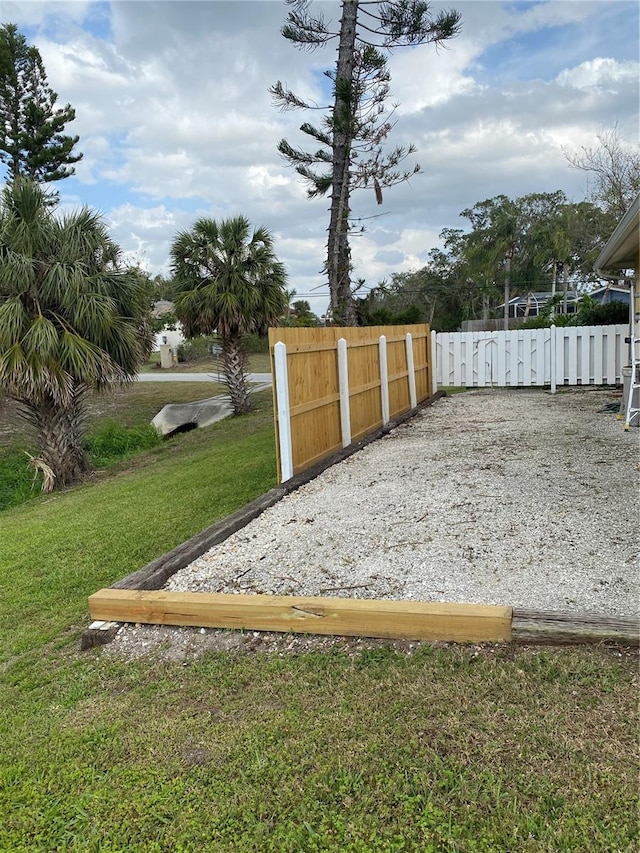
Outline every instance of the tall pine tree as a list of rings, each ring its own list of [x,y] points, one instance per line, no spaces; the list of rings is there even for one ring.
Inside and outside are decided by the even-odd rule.
[[[389,2],[374,0],[342,0],[339,29],[332,30],[321,14],[313,15],[308,0],[285,0],[292,8],[282,29],[283,36],[301,49],[314,49],[336,39],[338,43],[338,56],[335,69],[324,73],[332,82],[333,103],[326,107],[327,113],[320,127],[304,122],[300,129],[323,147],[309,153],[293,147],[285,139],[280,142],[279,151],[308,183],[310,198],[332,192],[326,266],[330,295],[330,309],[334,320],[342,325],[356,325],[356,315],[350,277],[351,269],[349,241],[350,198],[352,189],[373,186],[378,203],[382,203],[382,189],[408,179],[419,167],[404,172],[397,167],[415,149],[399,147],[385,154],[383,145],[393,127],[392,110],[385,109],[390,79],[385,53],[397,47],[433,43],[440,44],[456,35],[460,26],[460,15],[454,11],[445,11],[432,18],[429,4],[420,0],[396,0]],[[313,107],[278,82],[270,90],[277,104],[284,109]]]
[[[48,84],[45,70],[38,48],[28,45],[25,38],[13,23],[0,27],[0,161],[6,165],[8,179],[25,176],[42,183],[60,180],[75,173],[74,164],[82,158],[82,154],[73,152],[80,137],[64,135],[65,124],[75,119],[75,110],[68,104],[61,108],[56,108],[57,95]]]

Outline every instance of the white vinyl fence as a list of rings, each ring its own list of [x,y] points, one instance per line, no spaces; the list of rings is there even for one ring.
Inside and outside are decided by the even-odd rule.
[[[628,348],[624,340],[629,333],[628,325],[605,325],[607,326],[555,327],[543,329],[520,329],[496,332],[480,332],[432,333],[433,373],[433,387],[507,387],[550,386],[553,392],[558,385],[602,385],[622,383],[622,367],[627,364]]]

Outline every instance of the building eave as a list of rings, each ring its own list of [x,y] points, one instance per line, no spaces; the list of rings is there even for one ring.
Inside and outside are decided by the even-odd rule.
[[[613,272],[619,272],[624,269],[634,269],[638,273],[638,260],[640,252],[640,192],[630,207],[622,218],[593,266],[597,274],[605,278],[610,277]]]

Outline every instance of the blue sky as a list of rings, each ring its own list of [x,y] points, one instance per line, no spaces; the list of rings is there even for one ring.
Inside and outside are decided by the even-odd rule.
[[[280,114],[273,106],[267,88],[278,79],[303,96],[323,100],[321,71],[332,66],[334,49],[300,53],[278,34],[287,11],[284,3],[267,0],[235,0],[231,2],[46,2],[0,3],[1,22],[13,22],[41,52],[52,88],[76,109],[76,120],[66,130],[80,135],[79,149],[85,154],[75,177],[59,184],[63,205],[89,204],[102,210],[126,255],[154,272],[166,270],[170,241],[178,230],[190,227],[197,216],[225,217],[240,213],[271,229],[293,286],[321,314],[327,301],[321,273],[328,220],[327,200],[307,201],[304,187],[277,154],[276,144],[283,137],[300,146],[306,142],[298,127],[307,117],[299,113]],[[586,196],[585,175],[570,169],[564,153],[595,145],[597,133],[617,125],[623,138],[638,142],[639,7],[636,1],[508,2],[451,2],[463,15],[462,33],[443,51],[428,45],[395,52],[390,60],[392,101],[399,102],[391,144],[415,143],[422,174],[387,192],[381,209],[369,191],[353,195],[354,215],[372,216],[366,234],[353,240],[354,277],[364,277],[371,287],[392,272],[419,268],[444,227],[461,227],[460,210],[501,193],[511,196],[562,189],[576,202]],[[338,3],[314,4],[338,21]]]

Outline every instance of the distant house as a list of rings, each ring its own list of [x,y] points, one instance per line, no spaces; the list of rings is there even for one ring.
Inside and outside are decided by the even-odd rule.
[[[605,304],[616,301],[622,302],[628,306],[630,302],[630,286],[618,285],[609,284],[598,288],[588,294],[592,300]]]
[[[159,351],[160,345],[167,344],[172,347],[176,347],[183,343],[185,339],[182,329],[179,323],[168,323],[162,330],[155,334],[154,351]],[[174,310],[174,303],[167,300],[158,300],[154,304],[150,315],[155,319],[160,319],[166,315],[172,315]]]
[[[153,307],[151,313],[153,318],[159,318],[167,314],[173,314],[175,306],[173,302],[165,299],[160,299],[153,303]]]
[[[562,301],[555,309],[556,314],[564,313],[570,315],[575,314],[579,308],[578,303],[581,297],[587,295],[594,301],[605,304],[617,301],[629,305],[630,297],[630,288],[626,285],[610,283],[599,287],[587,294],[574,291],[567,291],[567,303],[565,311]],[[509,301],[509,317],[513,319],[521,319],[537,317],[545,305],[552,297],[552,292],[533,292],[528,294],[514,297]],[[498,307],[503,312],[504,303]]]
[[[532,292],[528,294],[514,297],[509,302],[509,317],[513,319],[521,319],[537,317],[545,305],[552,297],[552,292]],[[563,309],[563,303],[559,304],[556,308],[556,313],[563,313],[572,314],[576,312],[576,302],[580,295],[574,291],[567,292],[567,300],[566,313]],[[503,312],[504,308],[504,303],[497,307],[499,311]]]

